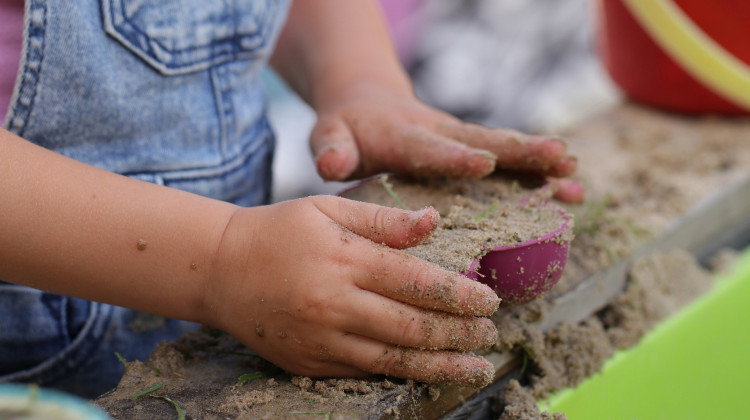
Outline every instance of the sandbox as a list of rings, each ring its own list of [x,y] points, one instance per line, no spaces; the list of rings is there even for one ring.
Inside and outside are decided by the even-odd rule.
[[[576,218],[567,266],[558,284],[541,299],[499,310],[493,317],[500,332],[496,345],[484,354],[496,367],[495,382],[482,390],[438,384],[424,384],[380,376],[363,380],[315,379],[289,375],[257,357],[223,332],[206,329],[158,347],[147,361],[130,361],[118,387],[95,401],[114,418],[178,418],[175,405],[157,396],[167,397],[183,410],[186,418],[420,418],[471,419],[494,418],[541,418],[534,400],[547,398],[552,391],[576,385],[599,370],[617,349],[636,346],[641,336],[678,308],[710,290],[713,277],[700,265],[721,248],[747,243],[750,230],[750,120],[710,118],[692,119],[627,105],[585,122],[563,134],[579,161],[578,179],[588,188],[586,203],[564,208]],[[523,181],[523,188],[533,193],[541,184]],[[157,385],[159,389],[137,398],[132,396]],[[514,174],[505,174],[513,187]]]

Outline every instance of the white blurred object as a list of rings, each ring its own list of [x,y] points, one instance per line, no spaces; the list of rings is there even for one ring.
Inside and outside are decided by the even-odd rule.
[[[509,127],[532,132],[553,132],[619,102],[620,98],[594,53],[591,17],[585,0],[409,0],[407,5],[391,0],[382,3],[403,55],[416,64],[411,68],[417,94],[429,104],[463,118],[492,127]],[[308,139],[316,118],[314,112],[270,72],[264,75],[264,84],[270,97],[269,116],[277,134],[277,151],[274,166],[273,202],[316,194],[337,193],[352,183],[326,183],[318,175],[309,150]],[[411,32],[403,32],[405,24],[419,24],[420,33],[415,40]]]
[[[429,0],[423,13],[423,30],[417,46],[412,74],[417,94],[428,103],[463,118],[493,127],[510,127],[534,132],[555,130],[620,101],[620,96],[596,57],[593,46],[592,15],[588,9],[587,0],[468,0],[460,2]]]

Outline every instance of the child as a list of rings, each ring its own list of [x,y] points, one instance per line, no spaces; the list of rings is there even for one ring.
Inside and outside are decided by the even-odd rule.
[[[263,357],[294,374],[317,376],[358,376],[379,373],[420,380],[482,386],[492,379],[492,366],[484,358],[461,352],[491,345],[497,331],[486,317],[496,310],[499,300],[489,288],[396,251],[423,242],[435,227],[439,216],[431,209],[412,212],[321,196],[262,206],[268,199],[273,138],[265,117],[258,76],[278,35],[278,44],[270,63],[319,114],[310,142],[319,173],[327,180],[351,179],[386,171],[426,176],[483,177],[499,166],[564,178],[576,169],[562,142],[466,124],[417,101],[389,43],[388,35],[373,1],[296,1],[287,12],[287,1],[260,0],[233,3],[177,0],[142,1],[118,0],[63,2],[27,0],[23,56],[5,130],[0,131],[0,280],[0,348],[0,381],[34,382],[92,397],[114,385],[120,373],[115,350],[129,359],[143,359],[160,339],[173,339],[193,325],[173,320],[200,322],[228,332]],[[144,332],[132,324],[144,319],[136,310],[171,318]],[[573,201],[581,197],[578,186],[558,180],[560,197]]]

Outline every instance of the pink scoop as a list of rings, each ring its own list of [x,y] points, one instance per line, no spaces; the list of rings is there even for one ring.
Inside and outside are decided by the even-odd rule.
[[[502,300],[501,306],[507,306],[527,302],[550,290],[559,280],[566,265],[570,242],[569,240],[562,240],[563,232],[568,229],[572,216],[559,209],[564,218],[563,224],[552,232],[541,237],[517,244],[493,248],[485,255],[476,259],[468,272],[461,273],[468,277],[486,284],[492,288]]]
[[[492,248],[484,256],[477,258],[463,275],[486,284],[492,288],[502,300],[502,307],[527,302],[550,290],[559,280],[566,265],[570,241],[563,240],[565,231],[570,227],[571,215],[556,207],[557,211],[563,216],[563,222],[557,229],[541,237],[517,244]],[[375,181],[378,177],[372,177],[346,189],[338,195],[351,198],[351,194],[366,185]],[[553,206],[546,202],[540,205]],[[529,197],[521,202],[529,202]]]

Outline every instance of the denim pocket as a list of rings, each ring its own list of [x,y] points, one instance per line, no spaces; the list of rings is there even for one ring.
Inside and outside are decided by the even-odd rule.
[[[230,61],[256,58],[268,53],[269,46],[286,10],[282,2],[271,0],[242,0],[230,2],[211,0],[101,0],[105,31],[150,65],[165,75],[175,75],[189,73]]]

